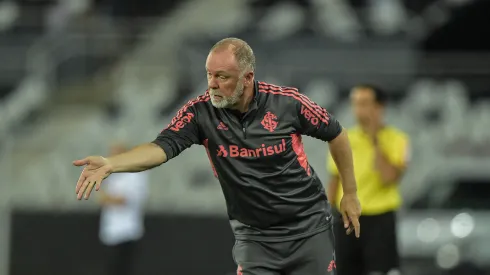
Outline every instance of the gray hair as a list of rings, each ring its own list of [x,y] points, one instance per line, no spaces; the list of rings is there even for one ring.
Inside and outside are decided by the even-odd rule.
[[[219,48],[226,47],[231,45],[234,47],[233,50],[234,55],[238,63],[240,71],[243,73],[248,69],[255,72],[255,56],[252,49],[247,42],[238,38],[226,38],[219,41],[211,48],[210,52],[211,52]]]

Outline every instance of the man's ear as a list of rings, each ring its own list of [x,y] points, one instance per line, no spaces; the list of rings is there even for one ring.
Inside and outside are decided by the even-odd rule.
[[[245,84],[246,86],[250,86],[253,85],[254,77],[254,72],[252,71],[249,72],[244,75]]]

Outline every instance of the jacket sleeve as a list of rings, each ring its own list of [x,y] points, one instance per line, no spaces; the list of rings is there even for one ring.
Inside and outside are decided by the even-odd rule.
[[[167,155],[167,161],[177,156],[185,150],[195,144],[200,144],[200,132],[197,120],[198,113],[195,104],[198,101],[194,100],[189,102],[181,108],[173,118],[169,125],[164,129],[161,132],[153,142],[161,147]]]
[[[316,138],[327,142],[336,138],[342,131],[342,127],[338,121],[324,108],[320,106],[311,100],[304,94],[298,93],[295,99],[295,104],[294,108],[297,121],[297,130],[302,134]]]

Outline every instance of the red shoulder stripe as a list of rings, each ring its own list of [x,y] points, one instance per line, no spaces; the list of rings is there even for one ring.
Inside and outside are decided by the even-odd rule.
[[[167,127],[168,128],[174,124],[182,118],[184,113],[191,107],[196,104],[200,102],[206,102],[211,99],[207,90],[206,93],[203,95],[201,95],[194,99],[190,100],[181,108],[173,118],[170,123]]]
[[[269,87],[269,89],[277,91],[290,91],[294,94],[302,98],[303,100],[301,103],[310,105],[311,107],[316,109],[320,113],[328,117],[328,113],[325,108],[322,107],[317,104],[309,99],[307,96],[299,92],[297,88],[287,87],[281,87],[276,85],[270,84],[263,82],[259,82],[259,84],[265,87]]]
[[[276,95],[281,95],[291,97],[298,101],[310,111],[321,121],[326,124],[330,123],[329,122],[328,114],[326,110],[313,102],[305,96],[296,91],[292,90],[287,90],[287,88],[282,88],[276,89],[275,87],[267,85],[268,86],[259,85],[259,92],[275,94]]]

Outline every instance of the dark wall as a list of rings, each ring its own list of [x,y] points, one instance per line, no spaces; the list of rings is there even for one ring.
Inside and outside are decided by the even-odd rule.
[[[429,52],[434,51],[474,51],[488,52],[490,49],[490,29],[487,27],[490,23],[490,18],[488,15],[490,12],[490,1],[484,0],[477,0],[472,3],[467,5],[460,9],[454,11],[450,21],[433,32],[422,45],[422,49]]]
[[[97,214],[37,212],[14,211],[12,215],[11,238],[10,275],[104,275],[105,260],[107,256],[107,250],[99,243],[98,234],[99,217]],[[220,275],[235,274],[236,267],[232,260],[231,251],[234,240],[227,220],[223,218],[181,216],[149,215],[146,219],[146,233],[139,248],[138,256],[136,260],[134,274],[154,275]]]

